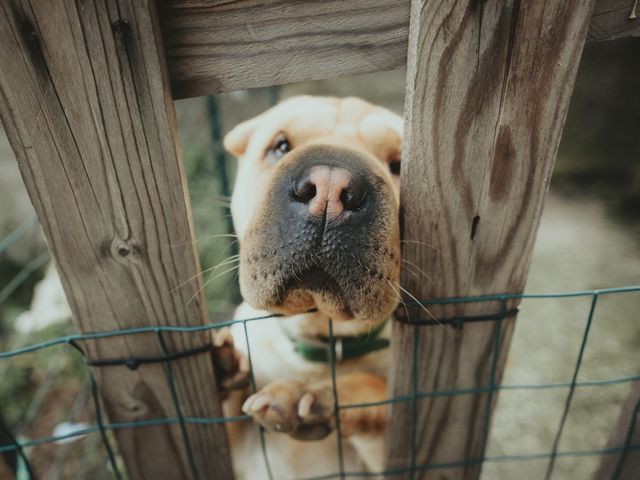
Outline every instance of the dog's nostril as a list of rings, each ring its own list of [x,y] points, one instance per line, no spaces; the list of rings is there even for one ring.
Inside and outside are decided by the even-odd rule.
[[[302,203],[307,203],[311,201],[316,195],[316,185],[307,178],[301,182],[299,182],[293,186],[292,193],[295,200]]]
[[[355,180],[350,183],[340,194],[340,199],[343,205],[344,209],[352,211],[357,209],[362,206],[366,199],[367,195],[367,190],[362,182]]]

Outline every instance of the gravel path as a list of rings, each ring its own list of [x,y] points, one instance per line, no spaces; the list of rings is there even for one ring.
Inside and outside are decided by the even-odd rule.
[[[614,222],[600,202],[587,198],[566,198],[552,193],[549,197],[540,227],[527,287],[528,293],[589,289],[640,284],[640,245],[637,234],[637,228]],[[570,381],[572,376],[590,305],[590,298],[524,301],[515,332],[504,380],[504,384],[531,384]],[[599,297],[578,381],[597,380],[636,374],[640,373],[640,292]],[[492,438],[487,452],[488,456],[543,453],[551,450],[566,398],[568,389],[507,392],[500,393],[493,425]],[[630,389],[629,383],[603,387],[585,387],[576,391],[558,450],[589,450],[606,448],[611,430],[616,423],[622,405]],[[494,463],[485,465],[483,479],[543,479],[547,461],[528,461],[520,463]],[[559,458],[553,479],[589,479],[599,463],[598,457]]]

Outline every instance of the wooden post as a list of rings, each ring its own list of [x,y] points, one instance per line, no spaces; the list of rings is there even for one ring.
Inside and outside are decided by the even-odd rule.
[[[401,279],[404,288],[418,299],[429,299],[523,291],[535,237],[591,14],[592,0],[568,0],[560,2],[506,1],[472,2],[413,0],[409,38],[401,203],[404,261],[417,265],[430,278],[417,278],[405,269]],[[393,405],[388,433],[387,469],[402,469],[413,464],[418,466],[414,478],[476,479],[479,472],[495,395],[478,392],[425,398]],[[395,321],[392,341],[391,396],[412,395],[414,380],[416,392],[487,388],[500,381],[515,319],[469,323],[459,330],[437,326],[415,326]],[[498,313],[497,301],[428,306],[437,318]],[[465,461],[471,462],[462,468],[426,469],[419,466]],[[409,307],[410,320],[429,319],[428,313]],[[416,371],[411,368],[414,352],[417,358]],[[399,473],[395,478],[411,478],[410,474]],[[496,350],[495,377],[491,375]],[[401,305],[397,315],[407,317]]]
[[[237,0],[230,2],[203,0],[163,0],[160,5],[161,21],[174,95],[179,98],[288,83],[337,77],[400,68],[405,66],[409,0]]]
[[[2,456],[0,454],[0,478],[11,480],[15,479],[15,475],[14,473],[9,467]]]
[[[616,426],[606,448],[617,448],[640,444],[640,412],[638,408],[640,401],[640,383],[632,383],[627,399],[623,406]],[[640,467],[640,449],[626,449],[619,453],[604,456],[599,468],[593,476],[593,480],[607,479],[630,480],[637,478]]]
[[[203,0],[163,0],[160,4],[160,16],[174,98],[184,98],[234,90],[353,75],[405,67],[406,63],[410,0],[322,0],[237,0],[230,2]],[[640,35],[640,5],[637,9],[638,19],[630,20],[634,0],[596,0],[587,39],[600,41]]]
[[[16,477],[14,469],[9,466],[7,459],[6,454],[0,454],[0,478],[8,480],[15,480]]]
[[[76,1],[72,0],[16,0],[0,2],[0,113],[26,185],[59,270],[78,330],[85,332],[151,325],[200,325],[206,320],[198,279],[199,267],[194,251],[190,212],[176,135],[174,109],[153,0]],[[110,422],[176,417],[163,363],[150,363],[131,371],[123,366],[93,368]],[[168,427],[126,428],[114,431],[130,479],[195,477],[179,425]],[[202,353],[175,360],[172,365],[182,416],[221,417],[221,412],[210,354]],[[191,425],[186,428],[198,478],[232,478],[227,442],[222,425]],[[135,335],[85,343],[87,356],[92,360],[160,355],[155,335]],[[207,334],[167,334],[166,341],[170,353],[207,346]]]

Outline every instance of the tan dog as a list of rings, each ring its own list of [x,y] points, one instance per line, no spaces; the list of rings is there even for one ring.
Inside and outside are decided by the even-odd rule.
[[[225,147],[240,159],[232,203],[233,218],[240,244],[240,284],[245,303],[240,306],[235,318],[244,319],[276,312],[286,316],[248,322],[250,350],[258,392],[241,390],[229,393],[225,406],[225,415],[248,414],[267,430],[266,439],[269,462],[275,478],[298,478],[336,473],[339,469],[334,396],[329,349],[329,324],[336,340],[337,374],[336,389],[340,405],[381,401],[387,397],[386,388],[388,320],[397,304],[400,251],[398,199],[402,119],[398,115],[355,98],[295,97],[234,128],[225,138]],[[382,467],[386,406],[341,409],[339,418],[346,471],[380,471]],[[256,479],[269,478],[260,447],[258,429],[246,422],[229,426],[237,478]],[[246,357],[223,370],[223,386],[237,387],[238,367],[247,370]],[[232,329],[235,347],[246,355],[249,351],[242,323]],[[233,343],[227,330],[213,335],[219,354]]]

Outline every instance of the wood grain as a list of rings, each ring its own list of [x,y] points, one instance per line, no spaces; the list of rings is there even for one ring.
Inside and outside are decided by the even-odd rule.
[[[598,41],[613,40],[626,37],[636,37],[640,36],[640,5],[637,6],[635,19],[630,18],[635,0],[596,0],[588,34],[588,40]]]
[[[607,448],[619,448],[628,445],[640,445],[640,413],[636,410],[640,401],[640,383],[634,382],[631,386],[628,396],[623,406],[617,423],[610,438]],[[607,455],[603,457],[599,468],[593,476],[593,480],[605,479],[632,480],[636,479],[640,470],[640,450],[636,449],[617,454]]]
[[[407,41],[409,29],[409,0],[388,1],[384,0],[328,0],[324,1],[308,0],[165,0],[160,3],[160,15],[173,91],[176,99],[236,90],[404,68],[406,64]],[[640,19],[633,21],[627,20],[634,0],[597,0],[589,32],[589,39],[601,40],[640,35]]]
[[[430,278],[417,278],[404,271],[401,280],[404,288],[420,300],[523,291],[532,250],[593,6],[591,0],[569,0],[562,2],[526,2],[507,0],[486,2],[413,0],[409,45],[401,199],[404,260],[420,267]],[[395,321],[392,338],[391,396],[412,395],[415,372],[416,392],[442,392],[490,387],[494,342],[498,344],[494,384],[500,381],[515,319],[503,319],[498,342],[495,321],[467,324],[460,331],[438,326],[414,326]],[[467,461],[476,462],[460,468],[418,470],[417,478],[476,479],[481,466],[487,417],[493,407],[486,392],[430,397],[412,402],[394,404],[388,434],[387,468],[400,470],[412,464],[412,437],[416,437],[415,466]],[[428,307],[437,318],[498,313],[498,302],[478,302]],[[411,320],[431,318],[419,309],[407,308]],[[417,353],[416,372],[412,368],[414,349]],[[398,316],[407,316],[401,305]],[[412,478],[401,473],[394,478]]]
[[[386,0],[234,0],[167,0],[161,4],[161,20],[173,90],[176,99],[242,89],[396,69],[405,66],[409,5],[408,0],[390,2]]]
[[[188,282],[200,272],[194,249],[186,185],[177,144],[174,110],[153,0],[78,1],[74,0],[14,0],[0,5],[0,114],[28,190],[61,275],[77,328],[83,333],[149,325],[201,325],[206,319],[198,280]],[[123,366],[94,368],[104,406],[111,423],[177,416],[169,391],[164,364],[145,364],[132,372]],[[178,426],[120,429],[115,433],[130,479],[192,478],[184,441]],[[211,357],[207,353],[175,360],[172,365],[182,412],[184,416],[221,417]],[[229,452],[223,426],[188,426],[189,439],[200,478],[231,479]],[[160,355],[155,335],[135,335],[85,343],[89,359]],[[206,333],[166,335],[168,349],[174,353],[208,344]]]
[[[16,477],[15,473],[9,466],[5,460],[4,454],[0,454],[0,478],[8,480],[14,480]]]

